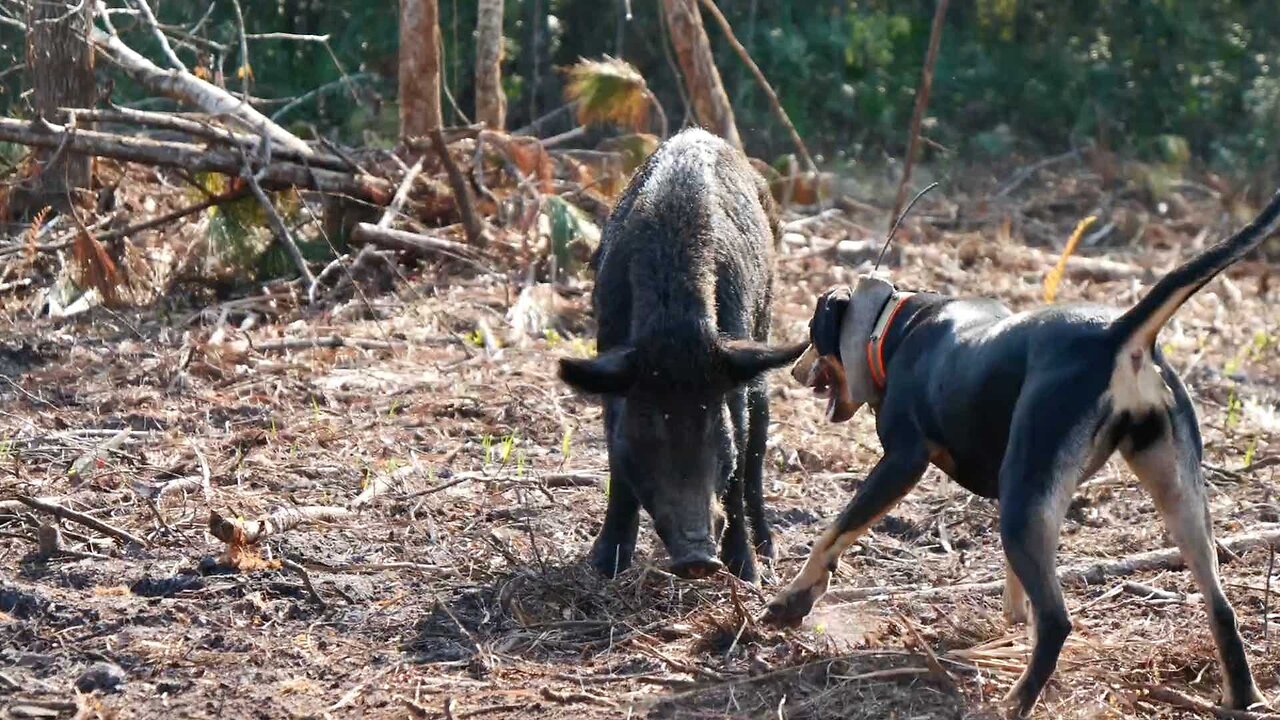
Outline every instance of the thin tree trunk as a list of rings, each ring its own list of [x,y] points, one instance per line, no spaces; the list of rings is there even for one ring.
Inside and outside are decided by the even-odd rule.
[[[27,64],[34,108],[40,116],[53,119],[61,107],[88,107],[94,104],[96,91],[94,76],[94,51],[85,37],[92,23],[94,3],[80,0],[27,0]],[[69,192],[90,188],[93,163],[92,156],[71,152],[58,153],[55,149],[42,151],[35,156],[42,166],[30,189],[30,202],[33,210],[48,204],[60,210],[67,209]]]
[[[741,141],[737,130],[732,108],[715,64],[709,41],[698,10],[698,0],[662,0],[671,39],[697,121],[736,147],[741,148]]]
[[[501,86],[501,64],[503,53],[503,22],[504,0],[478,0],[475,84],[476,121],[484,123],[491,129],[500,130],[505,129],[506,99]]]
[[[770,106],[788,132],[807,172],[816,172],[816,166],[805,144],[782,105],[775,91],[761,70],[751,57],[747,50],[737,39],[728,20],[719,9],[714,0],[702,0],[703,5],[720,27],[726,39],[748,68],[768,99]]]
[[[906,199],[907,189],[916,157],[922,120],[927,107],[933,81],[934,69],[939,49],[944,20],[949,0],[938,0],[932,23],[928,47],[921,75],[921,85],[917,91],[910,126],[907,154],[904,163],[904,172],[896,194],[894,206],[889,218],[890,228],[895,223]]]
[[[525,10],[523,17],[525,28],[520,54],[521,60],[521,73],[524,80],[524,97],[528,123],[540,117],[547,95],[543,71],[547,40],[550,34],[548,15],[545,0],[526,0],[522,3]]]
[[[400,134],[402,138],[426,136],[429,132],[442,126],[440,79],[440,58],[437,34],[439,14],[437,0],[400,0],[399,98]]]

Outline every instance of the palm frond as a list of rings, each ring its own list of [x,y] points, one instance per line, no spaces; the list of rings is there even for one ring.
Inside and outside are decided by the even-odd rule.
[[[1078,223],[1055,267],[1047,275],[1044,282],[1044,302],[1051,302],[1055,299],[1059,285],[1065,271],[1068,259],[1074,252],[1085,231],[1097,220],[1096,216],[1091,215],[1086,217]]]
[[[566,99],[577,104],[577,119],[583,125],[611,122],[636,131],[644,130],[647,126],[652,96],[642,75],[629,63],[606,55],[602,60],[581,59],[567,69],[568,79],[565,92]]]

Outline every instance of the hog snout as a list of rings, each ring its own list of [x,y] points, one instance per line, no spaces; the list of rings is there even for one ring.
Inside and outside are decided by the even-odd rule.
[[[675,512],[660,512],[655,515],[655,526],[671,560],[669,568],[672,573],[682,578],[695,579],[706,577],[715,573],[723,566],[717,558],[717,543],[714,534],[720,515],[709,501],[686,504]]]
[[[696,552],[672,561],[670,571],[679,577],[687,579],[700,579],[713,575],[723,567],[722,563],[713,556],[704,552]]]

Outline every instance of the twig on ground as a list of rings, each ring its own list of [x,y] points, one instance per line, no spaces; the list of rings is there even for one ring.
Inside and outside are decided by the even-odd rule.
[[[51,514],[61,519],[84,525],[126,543],[133,543],[143,547],[150,545],[146,540],[91,516],[52,502],[48,502],[44,499],[19,494],[15,499],[23,504],[36,510]]]
[[[319,593],[314,585],[308,572],[302,565],[287,558],[281,556],[280,561],[283,566],[299,576],[312,599],[323,609],[328,609],[328,604]]]
[[[917,629],[912,621],[899,611],[897,615],[900,622],[906,627],[913,639],[914,644],[918,647],[924,657],[926,664],[934,676],[953,694],[960,694],[959,688],[955,680],[940,662],[932,649]]]
[[[577,691],[571,692],[559,691],[545,685],[541,690],[541,697],[554,702],[567,704],[578,703],[587,703],[612,708],[618,707],[617,703],[603,696],[583,691]]]
[[[1061,582],[1097,584],[1110,577],[1124,576],[1147,571],[1183,568],[1183,559],[1177,547],[1135,554],[1123,558],[1079,566],[1060,568],[1057,573]],[[977,595],[991,595],[1000,593],[1004,587],[1004,579],[996,581],[977,583],[962,583],[946,586],[922,588],[898,586],[836,589],[829,592],[828,596],[839,601],[851,601],[891,595],[922,600],[945,597],[958,593],[967,593]],[[1232,536],[1221,540],[1221,545],[1236,553],[1280,545],[1280,530],[1269,524],[1268,529]]]
[[[670,657],[654,648],[645,645],[641,643],[633,644],[639,651],[652,657],[680,672],[697,676],[701,676],[717,682],[722,682],[726,679],[721,674],[706,668],[680,661]]]
[[[1189,695],[1169,687],[1161,687],[1131,686],[1132,689],[1141,692],[1146,697],[1178,708],[1196,711],[1209,714],[1224,720],[1280,720],[1280,714],[1265,712],[1255,712],[1244,710],[1234,710],[1218,706],[1210,701]]]
[[[334,506],[299,506],[282,508],[255,520],[244,520],[226,517],[211,509],[208,524],[209,532],[216,538],[229,545],[255,545],[266,539],[306,524],[320,522],[334,522],[348,519],[352,513],[347,508]]]
[[[119,448],[131,435],[131,428],[125,428],[103,442],[95,446],[75,460],[69,468],[67,472],[68,477],[79,478],[96,461],[103,456]]]
[[[207,499],[211,492],[211,470],[208,462],[199,446],[193,441],[189,441],[190,446],[199,465],[201,474],[200,478],[202,492]]]
[[[1188,598],[1183,594],[1165,590],[1141,583],[1133,581],[1125,581],[1122,585],[1123,591],[1143,599],[1154,599],[1178,602],[1185,602]]]
[[[404,343],[398,343],[372,339],[360,338],[348,338],[336,335],[311,338],[287,338],[265,341],[252,345],[253,349],[260,352],[273,352],[325,348],[349,347],[368,350],[392,350],[404,347]]]
[[[387,228],[382,229],[371,223],[358,223],[352,234],[352,240],[358,243],[367,243],[403,252],[413,258],[426,258],[436,256],[450,257],[471,264],[486,273],[493,270],[476,261],[477,253],[473,246],[437,237]]]

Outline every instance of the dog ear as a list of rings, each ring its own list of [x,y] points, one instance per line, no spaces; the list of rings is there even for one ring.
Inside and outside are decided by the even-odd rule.
[[[839,359],[841,351],[840,344],[841,331],[852,295],[851,290],[847,287],[837,287],[824,292],[819,298],[814,314],[810,322],[810,340],[819,356],[835,355]]]
[[[803,385],[824,391],[827,386],[818,384],[819,360],[825,356],[832,356],[839,360],[840,350],[840,332],[851,294],[850,288],[841,286],[828,290],[819,297],[813,315],[810,320],[810,345],[792,366],[790,373],[795,380]]]

